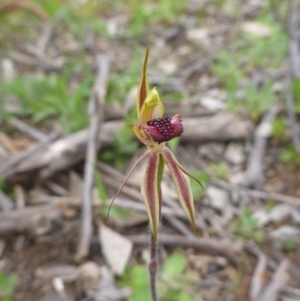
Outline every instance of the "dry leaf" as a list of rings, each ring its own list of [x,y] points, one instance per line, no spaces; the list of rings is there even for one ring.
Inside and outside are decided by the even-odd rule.
[[[111,268],[114,274],[118,275],[122,275],[122,274],[131,255],[132,247],[133,247],[132,242],[118,233],[105,226],[102,224],[99,228],[99,238],[102,249],[103,254],[107,262]]]

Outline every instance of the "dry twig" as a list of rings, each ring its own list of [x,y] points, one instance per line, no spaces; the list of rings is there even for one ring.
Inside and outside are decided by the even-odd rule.
[[[39,156],[38,154],[42,153],[46,150],[45,149],[51,142],[57,138],[57,134],[50,134],[45,141],[40,142],[10,158],[6,163],[1,166],[0,171],[3,175],[4,179],[9,180],[12,175],[16,175],[16,173],[21,173],[23,172],[24,164],[25,166],[25,172],[26,170],[26,163],[30,165],[34,165],[37,161],[37,159]],[[17,175],[12,182],[17,182],[18,175]],[[35,170],[35,168],[32,169]]]
[[[108,80],[109,72],[109,63],[107,57],[98,55],[97,58],[98,76],[94,87],[93,94],[90,100],[89,112],[90,116],[90,126],[87,149],[84,173],[84,182],[82,206],[81,232],[76,258],[79,260],[83,258],[88,254],[92,235],[92,214],[91,205],[94,183],[94,169],[96,165],[96,160],[97,152],[100,146],[99,132],[103,117],[103,111]]]
[[[281,194],[272,192],[269,192],[254,190],[246,188],[221,180],[217,179],[213,179],[212,181],[211,179],[211,184],[216,186],[227,190],[236,192],[241,195],[244,195],[249,196],[253,198],[259,198],[267,200],[273,199],[271,200],[282,202],[298,207],[300,206],[300,199],[296,197]]]
[[[85,154],[88,136],[88,130],[83,130],[58,140],[50,144],[49,142],[38,144],[35,149],[29,150],[29,149],[22,152],[13,157],[2,168],[4,179],[9,182],[23,182],[30,178],[34,180],[38,175],[40,180],[46,179],[58,171],[65,170],[69,168],[83,159]],[[105,122],[102,126],[99,134],[100,144],[100,148],[105,148],[112,144],[118,131],[123,128],[123,122],[119,121],[115,121],[111,122]],[[53,141],[55,137],[51,136],[49,140]]]
[[[47,141],[47,135],[37,130],[33,127],[29,125],[17,118],[13,117],[9,119],[9,123],[14,126],[17,130],[29,137],[37,141],[42,142]]]
[[[272,122],[280,110],[280,105],[276,104],[270,108],[266,113],[262,121],[255,131],[254,136],[254,143],[253,148],[249,157],[247,164],[247,169],[246,171],[248,186],[258,189],[262,187],[264,182],[264,177],[263,166],[264,168],[263,160],[264,156],[267,146],[268,139],[271,133],[272,126]]]
[[[249,292],[250,301],[256,301],[259,295],[260,295],[264,285],[266,274],[267,264],[268,260],[266,255],[262,253],[259,256],[257,265],[253,275]]]
[[[47,233],[53,229],[54,225],[60,221],[61,215],[60,211],[55,206],[51,205],[43,206],[36,206],[23,208],[14,210],[7,212],[0,213],[0,236],[8,236],[12,234],[25,233],[33,235],[43,235]]]
[[[223,242],[219,240],[209,238],[187,237],[179,235],[163,234],[158,235],[159,243],[165,246],[174,247],[190,247],[201,250],[210,254],[215,255],[220,255],[226,257],[232,264],[236,265],[239,261],[240,256],[242,251],[242,244]],[[128,235],[127,237],[135,244],[144,245],[149,245],[149,239],[147,235]]]
[[[185,119],[183,123],[184,127],[184,132],[181,137],[182,141],[193,141],[193,143],[197,142],[206,141],[216,141],[214,140],[223,141],[244,139],[249,137],[252,130],[252,123],[248,120],[238,115],[231,113],[223,112],[210,116],[205,116],[200,119],[198,118],[191,118]]]
[[[270,283],[266,288],[261,295],[257,300],[260,301],[267,301],[265,300],[272,301],[277,301],[278,299],[278,295],[280,291],[284,286],[287,280],[286,274],[288,270],[289,265],[289,261],[286,259],[281,262],[274,275]]]

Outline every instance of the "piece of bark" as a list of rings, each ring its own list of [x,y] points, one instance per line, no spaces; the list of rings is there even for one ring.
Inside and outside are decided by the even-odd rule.
[[[194,142],[211,141],[217,141],[239,140],[249,138],[253,128],[252,122],[248,120],[241,116],[236,114],[226,112],[222,112],[217,114],[200,118],[193,118],[183,119],[183,123],[184,131],[181,137],[182,141]]]
[[[12,234],[17,234],[22,233],[33,235],[43,235],[48,233],[52,230],[55,225],[59,223],[61,217],[61,213],[56,207],[51,205],[45,206],[28,207],[7,212],[0,213],[0,236],[8,236]]]
[[[181,235],[163,234],[159,234],[158,237],[159,244],[164,246],[175,247],[189,247],[197,249],[206,252],[211,255],[220,255],[226,257],[231,263],[235,265],[239,262],[240,256],[242,252],[242,244],[235,243],[229,242],[225,242],[215,239],[209,238],[187,237]],[[149,239],[147,235],[129,235],[125,237],[130,239],[134,244],[141,245],[149,245]]]

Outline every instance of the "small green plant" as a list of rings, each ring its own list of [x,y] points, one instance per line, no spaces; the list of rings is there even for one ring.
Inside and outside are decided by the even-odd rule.
[[[299,155],[296,150],[293,144],[291,144],[285,148],[281,153],[280,156],[280,160],[284,163],[291,163],[295,164],[300,165],[300,159]]]
[[[292,252],[297,250],[298,248],[298,244],[295,240],[291,239],[289,239],[285,241],[284,242],[282,246],[282,249],[287,252]]]
[[[274,81],[268,80],[258,89],[258,88],[252,85],[247,86],[245,90],[245,95],[244,100],[240,102],[240,106],[241,106],[245,105],[250,111],[250,116],[253,120],[257,122],[260,118],[263,112],[265,112],[270,106],[274,101],[276,99],[274,94],[272,90],[273,82]]]
[[[227,100],[228,108],[232,110],[240,109],[245,107],[249,109],[251,117],[257,122],[262,114],[276,99],[272,89],[274,82],[273,80],[268,80],[259,88],[254,85],[249,80],[253,71],[278,67],[285,59],[287,51],[287,35],[273,19],[269,11],[265,11],[256,21],[269,27],[271,32],[267,37],[261,37],[250,34],[240,30],[234,33],[239,38],[235,38],[231,46],[233,50],[229,51],[224,50],[220,51],[211,67],[212,72],[216,75],[227,94]],[[243,95],[238,94],[242,91]]]
[[[296,113],[300,114],[300,78],[295,78],[293,81],[293,92],[295,100],[295,109]]]
[[[58,118],[59,122],[66,133],[73,132],[85,128],[88,124],[87,114],[81,114],[87,111],[87,101],[91,88],[91,83],[92,77],[87,76],[80,84],[71,88],[68,82],[69,73],[62,75],[50,75],[46,78],[40,77],[35,77],[17,78],[13,81],[9,83],[1,83],[0,88],[6,97],[14,97],[19,104],[17,108],[10,112],[1,111],[0,116],[4,118],[13,115],[29,117],[33,123],[37,123],[42,122],[51,118]],[[5,100],[1,99],[0,102]]]
[[[183,254],[179,253],[174,253],[168,257],[168,258],[164,263],[161,270],[161,278],[162,280],[159,286],[161,296],[161,300],[168,301],[193,301],[190,295],[184,289],[184,273],[187,267],[187,261]],[[168,288],[168,284],[172,284]]]
[[[210,166],[212,170],[213,176],[217,177],[218,178],[226,179],[228,178],[230,174],[230,170],[227,164],[223,162],[219,163],[212,163]]]
[[[252,216],[251,212],[247,209],[237,218],[237,219],[234,224],[234,228],[238,236],[239,236],[244,239],[248,239],[253,240],[259,243],[262,243],[265,239],[264,235],[262,231],[258,229],[258,223],[257,219]]]
[[[185,8],[187,4],[186,0],[181,1],[163,0],[158,1],[154,2],[146,2],[142,4],[140,1],[135,0],[131,0],[126,2],[119,2],[119,7],[127,11],[130,6],[130,27],[126,29],[126,33],[131,34],[141,34],[147,30],[145,29],[155,23],[157,24],[162,23],[171,23],[174,19],[179,17],[183,13]]]
[[[208,186],[208,182],[210,178],[210,176],[208,173],[204,172],[198,172],[194,171],[196,172],[192,172],[192,175],[201,183],[203,187],[201,187],[196,183],[193,181],[191,182],[191,186],[193,193],[195,201],[200,200],[204,194]]]
[[[129,301],[139,301],[141,300],[146,301],[150,301],[151,297],[150,292],[148,288],[149,284],[147,267],[144,265],[135,265],[134,267],[126,269],[124,275],[118,280],[118,284],[121,286],[130,286],[132,289],[132,294],[129,299]]]
[[[9,276],[4,273],[0,271],[0,301],[12,301],[13,299],[13,292],[16,281],[16,276],[12,275],[13,276]]]
[[[279,141],[285,141],[286,139],[286,116],[279,116],[273,120],[272,125],[272,130],[274,138],[278,140]]]
[[[182,254],[178,253],[174,253],[168,257],[162,266],[161,271],[161,275],[158,280],[159,280],[158,287],[158,293],[160,300],[167,301],[193,301],[194,299],[182,289],[184,283],[183,279],[187,264],[186,258]],[[129,299],[129,301],[149,301],[152,299],[148,290],[149,281],[147,268],[143,265],[138,265],[127,269],[122,277],[118,281],[119,286],[130,286],[132,289],[132,294]]]
[[[112,162],[115,167],[120,170],[124,169],[126,160],[125,159],[129,157],[132,157],[134,153],[138,150],[139,146],[138,142],[132,139],[132,133],[129,126],[132,122],[132,117],[134,112],[130,112],[125,118],[125,124],[123,130],[119,131],[113,144],[112,149],[103,151],[99,157],[100,161],[105,162]]]
[[[60,9],[62,9],[63,4],[61,0],[45,1],[40,1],[32,0],[29,2],[31,2],[37,5],[37,7],[39,7],[50,17],[54,17]]]
[[[272,210],[276,205],[276,202],[275,201],[270,199],[271,200],[268,200],[265,206],[265,208],[268,212]]]

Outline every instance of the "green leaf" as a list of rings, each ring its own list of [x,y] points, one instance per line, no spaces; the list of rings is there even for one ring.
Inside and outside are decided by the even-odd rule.
[[[170,255],[163,265],[162,270],[162,274],[165,276],[174,276],[182,274],[186,268],[187,263],[186,259],[182,254],[178,253],[173,253],[175,254]]]
[[[178,138],[174,138],[167,142],[168,147],[172,150],[171,151],[175,153],[180,142],[180,137],[176,137]]]
[[[258,224],[258,223],[257,219],[254,218],[251,213],[247,208],[237,220],[235,224],[235,227],[237,231],[245,233],[250,232],[257,228]]]
[[[291,239],[286,239],[288,240],[284,241],[283,246],[282,245],[283,250],[288,252],[295,251],[298,249],[298,244],[295,240]]]
[[[126,269],[125,274],[118,280],[118,284],[121,286],[130,286],[132,289],[132,294],[129,299],[129,301],[141,301],[139,300],[147,301],[151,301],[150,291],[149,290],[148,269],[143,265],[136,265],[130,269]]]
[[[176,301],[195,301],[194,299],[190,297],[191,296],[186,293],[187,292],[182,291],[180,292],[179,292],[177,296]]]
[[[95,182],[99,198],[101,202],[102,203],[106,202],[106,201],[108,198],[105,188],[105,187],[98,172],[95,171]]]
[[[226,179],[228,178],[230,174],[230,170],[228,166],[225,162],[220,162],[222,163],[212,163],[210,166],[212,170],[214,176],[218,178]]]
[[[132,268],[130,278],[131,278],[131,282],[134,287],[136,287],[148,285],[148,271],[145,265],[137,265]]]
[[[11,300],[10,296],[12,295],[16,281],[16,277],[15,275],[9,276],[2,272],[0,272],[0,295],[4,296],[4,298],[0,300]]]
[[[281,152],[280,156],[280,160],[284,163],[291,163],[295,164],[300,165],[300,158],[293,144],[291,144],[285,149]]]
[[[191,179],[190,181],[193,194],[194,198],[195,201],[199,200],[203,195],[208,185],[208,182],[210,177],[208,173],[202,172],[191,172],[192,175],[198,180],[199,180],[203,187],[203,189],[195,180]]]

